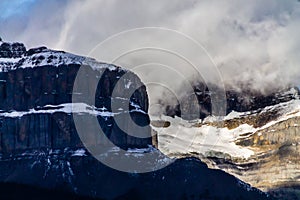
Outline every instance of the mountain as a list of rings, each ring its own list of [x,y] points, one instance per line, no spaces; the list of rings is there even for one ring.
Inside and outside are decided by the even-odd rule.
[[[95,198],[85,197],[87,196],[81,196],[63,191],[57,190],[44,189],[42,188],[14,183],[0,183],[0,195],[1,199],[10,200],[23,199],[38,200],[42,199],[45,200],[62,199],[83,200],[95,200]]]
[[[187,94],[183,96],[180,100],[182,105],[165,105],[164,114],[171,117],[178,116],[188,120],[195,119],[203,119],[207,117],[212,115],[212,96],[215,95],[214,99],[215,98],[221,98],[223,95],[216,95],[217,92],[224,93],[226,96],[226,108],[225,112],[228,114],[233,111],[240,112],[244,112],[249,111],[256,112],[268,106],[273,106],[281,103],[290,101],[298,98],[299,93],[299,89],[296,87],[284,87],[277,89],[271,89],[265,93],[243,86],[241,88],[237,89],[230,87],[224,91],[224,89],[210,83],[210,89],[202,82],[195,82],[197,83],[192,83],[194,91],[192,94]],[[195,110],[199,110],[200,113],[195,113]],[[217,99],[214,101],[223,101],[221,100]],[[180,115],[185,112],[184,116]],[[184,91],[184,88],[181,90]]]
[[[71,192],[79,195],[103,199],[195,199],[231,199],[235,200],[244,199],[250,200],[255,199],[272,199],[267,195],[256,189],[251,187],[233,176],[219,170],[214,170],[210,169],[198,159],[194,158],[187,158],[179,159],[170,165],[160,170],[147,173],[126,173],[118,171],[106,166],[88,154],[88,152],[81,150],[82,155],[77,151],[58,151],[52,152],[38,151],[32,152],[27,152],[26,155],[14,155],[13,159],[8,159],[0,161],[1,174],[0,179],[10,183],[18,183],[24,185],[32,185],[36,187],[51,189],[55,195],[55,191],[62,192]],[[112,158],[119,152],[117,151],[109,151],[106,156]],[[135,152],[135,156],[143,156],[142,152]],[[161,154],[154,150],[151,154]],[[0,193],[0,198],[3,198],[4,193]]]
[[[117,66],[101,63],[97,63],[95,60],[78,56],[63,52],[50,50],[44,47],[26,50],[23,44],[17,43],[2,43],[0,47],[0,111],[0,130],[2,134],[0,152],[5,153],[31,148],[53,148],[74,147],[83,147],[78,136],[72,119],[72,115],[81,115],[86,114],[88,118],[94,106],[98,120],[102,128],[111,141],[117,145],[126,149],[131,146],[138,147],[146,147],[152,143],[151,134],[150,128],[147,133],[150,138],[138,139],[126,134],[118,128],[113,118],[117,116],[121,118],[127,114],[122,106],[126,107],[130,103],[130,114],[132,119],[138,123],[146,126],[149,122],[149,118],[146,113],[148,108],[148,99],[146,89],[144,86],[137,89],[131,97],[131,99],[123,98],[125,94],[124,91],[128,90],[132,87],[142,84],[139,78],[134,74]],[[71,104],[74,81],[77,73],[80,67],[85,69],[86,80],[82,80],[82,84],[88,84],[93,81],[99,81],[96,93],[95,101],[95,105],[88,104],[94,86],[90,86],[89,90],[86,93],[76,94],[79,99],[82,95],[82,102]],[[117,113],[113,113],[111,107],[111,102],[120,105]],[[128,79],[122,79],[121,87],[115,87],[116,83],[125,74]],[[90,135],[92,143],[102,141],[96,141]],[[116,95],[112,98],[111,96],[113,89]],[[100,73],[103,73],[100,79]],[[126,124],[126,116],[124,123]]]
[[[165,116],[152,123],[153,128],[158,132],[158,147],[162,152],[171,157],[186,157],[193,156],[197,157],[207,164],[210,168],[222,170],[237,177],[252,186],[276,196],[280,199],[300,199],[300,192],[299,188],[300,184],[300,161],[299,157],[300,131],[300,100],[299,89],[295,87],[288,88],[271,92],[267,94],[258,93],[250,90],[238,91],[229,90],[225,92],[227,96],[227,116],[212,116],[210,112],[210,94],[208,90],[202,93],[198,91],[197,101],[201,106],[202,110],[200,110],[202,118],[192,118],[192,120],[175,116]],[[190,100],[191,106],[185,104],[183,109],[191,107],[196,103]],[[172,109],[170,113],[176,113]],[[181,108],[176,105],[175,109]],[[169,112],[171,107],[167,107]]]
[[[154,147],[157,143],[157,138],[152,135],[153,131],[150,125],[150,119],[147,113],[148,109],[148,98],[146,88],[137,75],[125,69],[111,64],[101,63],[93,59],[75,55],[61,51],[57,51],[42,47],[27,50],[23,44],[1,42],[0,51],[0,179],[3,190],[0,194],[0,199],[14,199],[27,198],[31,199],[44,198],[42,194],[58,199],[82,199],[86,198],[107,199],[247,199],[272,199],[268,195],[246,184],[235,177],[220,170],[209,169],[206,164],[194,157],[175,160],[167,157]],[[149,173],[124,172],[113,169],[98,161],[88,150],[86,145],[91,148],[100,147],[107,147],[105,152],[97,152],[97,158],[111,161],[124,162],[128,159],[136,159],[138,164],[143,165],[145,152],[152,155],[155,160],[148,160],[148,165],[156,164]],[[89,122],[96,118],[105,135],[116,146],[112,148],[103,140],[93,133],[93,125],[84,127],[85,146],[81,141],[74,122],[76,116],[85,121]],[[144,128],[142,134],[149,137],[139,138],[126,134],[134,129],[128,120],[132,120]],[[78,75],[79,69],[83,69],[82,85],[76,86],[88,89],[81,92],[73,89],[74,81]],[[168,166],[159,170],[167,162],[174,162]],[[116,113],[112,108],[112,104],[118,105]],[[72,96],[81,102],[73,102]],[[119,123],[126,129],[121,129]],[[116,122],[117,117],[122,121]],[[123,158],[119,155],[124,152]],[[97,95],[92,95],[95,90]],[[95,82],[99,84],[93,86]]]

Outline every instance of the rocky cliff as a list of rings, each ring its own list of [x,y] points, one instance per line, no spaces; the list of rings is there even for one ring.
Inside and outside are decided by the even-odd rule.
[[[299,135],[300,131],[300,109],[299,90],[296,88],[290,88],[266,95],[257,95],[252,92],[246,93],[227,91],[227,102],[236,101],[234,104],[229,104],[227,116],[220,117],[216,117],[208,115],[203,119],[189,121],[178,118],[163,117],[160,121],[152,122],[153,127],[158,133],[158,147],[161,151],[170,156],[177,157],[195,156],[208,164],[210,168],[221,169],[239,178],[252,186],[274,195],[281,199],[300,199],[299,193],[300,179],[300,168],[299,149],[300,139]]]
[[[281,115],[265,124],[249,132],[242,135],[234,141],[235,143],[243,148],[247,148],[253,150],[253,155],[246,159],[242,159],[229,157],[225,158],[210,158],[214,161],[214,165],[240,178],[255,187],[259,188],[264,191],[268,191],[283,199],[299,199],[300,171],[300,161],[299,156],[300,150],[299,146],[300,142],[299,132],[300,133],[299,101],[291,102],[282,106]],[[273,115],[271,111],[268,115]]]
[[[94,198],[107,199],[247,199],[271,199],[267,195],[237,179],[233,176],[219,170],[208,169],[206,165],[196,158],[188,158],[176,160],[169,159],[159,151],[151,146],[156,140],[152,138],[149,118],[147,114],[148,106],[148,99],[146,89],[136,75],[126,70],[116,66],[98,62],[92,59],[52,50],[43,47],[27,50],[22,43],[1,43],[0,49],[0,167],[1,199],[18,199],[22,198],[37,199],[44,199],[48,193],[47,199],[55,198],[84,199],[85,196]],[[143,162],[145,152],[154,156],[158,168],[173,160],[172,164],[160,170],[142,174],[121,172],[104,165],[93,157],[84,146],[78,136],[73,119],[77,116],[83,116],[88,123],[92,117],[96,117],[105,135],[117,146],[97,155],[112,160],[136,158],[138,164]],[[150,136],[145,138],[137,138],[127,134],[127,130],[132,130],[129,123],[131,119],[139,125],[145,127],[143,135]],[[84,69],[83,85],[77,85],[86,89],[80,93],[73,90],[74,81],[79,69]],[[84,130],[88,136],[88,145],[94,145],[107,146],[103,139],[98,140],[90,134],[92,127],[86,126]],[[125,130],[120,128],[116,122],[115,117],[119,118]],[[135,91],[129,98],[125,96],[131,88]],[[71,102],[74,95],[83,102]],[[111,104],[117,104],[117,112],[113,111]],[[118,156],[122,149],[126,150],[123,156]],[[92,86],[94,82],[99,82],[97,86]],[[96,96],[91,94],[96,90]]]
[[[72,119],[74,115],[87,115],[87,119],[96,113],[100,125],[106,135],[113,143],[122,148],[137,147],[146,147],[152,143],[150,126],[148,131],[149,138],[136,138],[127,134],[117,126],[113,118],[115,116],[122,117],[125,125],[129,119],[125,117],[125,110],[129,107],[130,117],[138,124],[146,127],[149,123],[149,118],[147,114],[148,106],[148,99],[145,86],[139,87],[130,98],[123,98],[126,91],[137,86],[142,84],[139,78],[131,72],[116,66],[97,62],[91,58],[87,58],[59,51],[50,50],[45,47],[26,50],[23,44],[19,43],[2,43],[0,47],[0,150],[1,154],[10,154],[24,149],[45,148],[49,148],[82,147],[83,146],[78,136]],[[95,98],[95,105],[80,104],[80,102],[71,106],[72,100],[74,80],[80,67],[84,68],[86,80],[82,80],[82,84],[86,84],[91,88],[83,93],[74,95],[82,96],[83,100],[87,98]],[[111,103],[116,103],[121,106],[118,113],[113,113],[111,107]],[[102,141],[97,141],[91,136],[90,143],[102,144]],[[92,96],[93,87],[97,87],[96,96]],[[92,86],[92,81],[98,81],[98,86]],[[115,87],[119,79],[122,83]],[[116,95],[111,97],[113,89]],[[126,79],[119,78],[126,74]],[[87,134],[89,131],[89,127],[87,127]]]
[[[249,88],[240,86],[242,88],[236,89],[232,88],[225,88],[224,92],[226,96],[226,113],[228,114],[232,112],[232,111],[241,112],[251,111],[254,112],[258,111],[268,106],[270,106],[296,99],[295,93],[299,93],[299,89],[296,87],[285,87],[278,89],[273,89],[269,91],[263,93]],[[198,82],[193,84],[194,93],[192,94],[183,95],[180,100],[181,105],[165,105],[164,115],[175,117],[174,116],[182,117],[189,120],[199,118],[204,119],[212,114],[212,94],[223,90],[221,88],[215,85],[211,85],[211,91],[204,82]],[[198,110],[198,105],[200,105],[199,109],[200,113],[194,114],[194,110]],[[295,92],[289,92],[292,88]],[[185,113],[185,116],[181,116],[181,113]],[[187,114],[191,112],[191,115]]]
[[[26,192],[20,194],[24,189],[17,187],[11,189],[10,185],[1,184],[0,195],[0,199],[16,199],[28,197],[30,199],[38,198],[43,199],[45,194],[35,194],[42,188],[48,188],[53,196],[61,195],[56,198],[63,199],[64,195],[59,192],[66,191],[82,196],[92,197],[96,199],[129,199],[127,200],[136,199],[172,199],[176,200],[189,199],[214,200],[212,199],[249,200],[272,200],[272,198],[258,190],[248,185],[223,171],[210,169],[198,159],[194,158],[186,158],[177,160],[170,165],[160,170],[147,173],[124,173],[105,166],[82,149],[75,151],[65,149],[62,151],[26,151],[26,153],[15,155],[14,159],[8,159],[0,161],[0,179],[10,183],[18,183],[24,185],[32,185],[36,187],[31,194],[28,194],[28,186]],[[159,151],[153,149],[152,154],[156,154],[159,161],[164,162],[164,158]],[[106,153],[104,156],[114,158],[119,151],[114,150]],[[141,151],[133,152],[133,156],[136,156],[142,160],[143,155]],[[77,196],[68,199],[82,199]],[[5,187],[7,190],[3,191]]]

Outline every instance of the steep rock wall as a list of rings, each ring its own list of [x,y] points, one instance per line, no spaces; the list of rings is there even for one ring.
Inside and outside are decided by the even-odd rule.
[[[26,51],[24,45],[17,43],[12,44],[4,43],[0,46],[0,111],[0,153],[7,154],[25,149],[42,148],[50,148],[83,147],[78,135],[73,120],[72,114],[79,115],[86,114],[86,119],[93,117],[90,113],[85,113],[86,109],[75,114],[71,109],[73,87],[75,78],[80,67],[83,67],[87,79],[82,81],[89,89],[85,93],[77,94],[83,98],[95,98],[95,105],[85,105],[98,112],[97,116],[100,126],[109,139],[115,144],[123,148],[136,147],[144,147],[152,144],[151,131],[150,127],[147,129],[149,137],[144,139],[138,138],[128,135],[118,127],[114,120],[114,115],[125,116],[125,111],[129,105],[130,115],[133,121],[140,125],[147,127],[150,121],[147,114],[148,106],[148,99],[145,86],[138,88],[129,99],[123,98],[124,95],[129,88],[142,84],[140,80],[135,74],[116,66],[96,62],[95,60],[89,59],[89,63],[84,63],[86,59],[82,57],[58,51],[54,51],[43,47]],[[120,112],[116,113],[111,113],[111,103],[116,102],[123,107],[119,108]],[[97,81],[98,85],[96,91],[96,97],[92,95],[94,87],[90,82]],[[100,141],[96,141],[91,138],[95,145],[105,145]],[[126,123],[131,119],[124,117],[123,122],[126,128]],[[112,99],[111,95],[113,90],[115,90],[116,97]],[[115,87],[118,80],[122,81],[119,87]],[[126,79],[119,79],[126,74]],[[89,127],[87,127],[87,134]]]

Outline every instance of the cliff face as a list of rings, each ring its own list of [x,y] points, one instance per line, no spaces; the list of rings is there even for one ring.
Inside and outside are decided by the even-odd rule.
[[[109,139],[118,146],[125,149],[131,147],[145,147],[152,144],[151,133],[150,126],[148,134],[149,138],[142,139],[133,137],[123,132],[115,122],[113,118],[115,116],[122,117],[125,113],[126,108],[130,107],[129,111],[132,119],[138,124],[146,126],[149,124],[149,118],[147,114],[148,106],[148,99],[145,86],[138,88],[129,99],[123,97],[127,90],[142,84],[140,80],[135,74],[116,66],[97,62],[90,58],[86,58],[63,52],[50,50],[44,47],[27,50],[22,43],[2,43],[0,47],[0,150],[1,154],[8,154],[26,149],[45,148],[83,147],[75,128],[72,115],[86,115],[88,120],[92,115],[96,115],[100,125]],[[71,105],[74,80],[80,67],[84,68],[86,80],[82,80],[82,84],[92,85],[86,93],[78,94],[74,94],[85,98],[95,98],[95,105],[78,104],[73,111]],[[116,103],[123,106],[118,109],[118,113],[111,113],[111,103]],[[96,89],[89,81],[99,81],[96,92],[96,96],[92,96],[92,91]],[[114,87],[120,79],[126,73],[126,79],[122,79],[118,87]],[[91,143],[102,144],[102,141],[95,141],[91,136]],[[124,117],[123,121],[125,125],[129,119]],[[110,97],[115,89],[115,98]],[[90,128],[87,127],[87,134]],[[94,114],[90,111],[94,109]],[[101,77],[99,73],[103,73]]]
[[[238,112],[257,111],[262,109],[268,106],[272,106],[280,103],[287,102],[291,100],[296,99],[295,93],[299,93],[299,89],[296,87],[292,88],[295,91],[290,92],[291,88],[287,87],[289,88],[280,89],[279,91],[270,91],[266,93],[262,93],[258,91],[253,91],[253,90],[244,88],[239,90],[235,89],[228,89],[224,91],[226,96],[226,113],[228,114],[234,111]],[[211,98],[214,92],[223,91],[217,86],[213,86],[213,91],[210,91],[208,87],[204,83],[200,82],[193,85],[194,91],[193,95],[186,95],[181,98],[182,105],[167,105],[165,109],[165,114],[172,117],[177,116],[182,117],[189,120],[199,118],[203,119],[211,115],[212,111]],[[194,114],[194,110],[198,110],[197,108],[200,104],[200,113]],[[181,113],[185,113],[186,116],[181,116]],[[189,116],[188,113],[192,113]],[[195,94],[196,98],[194,96]]]
[[[252,133],[249,133],[238,139],[234,142],[244,148],[248,148],[254,151],[254,155],[247,159],[228,159],[229,162],[217,162],[220,168],[233,174],[257,188],[274,193],[284,199],[299,199],[300,167],[300,161],[299,157],[300,151],[300,136],[299,138],[300,129],[299,125],[300,123],[299,110],[295,110],[296,113],[290,113],[276,123],[268,125]]]
[[[223,170],[248,183],[252,186],[279,197],[279,199],[299,199],[300,171],[299,147],[300,141],[300,107],[299,90],[292,88],[291,89],[268,97],[263,101],[258,103],[249,108],[244,112],[232,111],[227,116],[218,118],[211,116],[207,117],[203,120],[186,121],[179,118],[164,117],[164,121],[152,122],[153,128],[157,130],[158,134],[158,148],[167,155],[177,157],[195,156],[199,158],[211,168]],[[239,96],[241,102],[244,96]],[[254,95],[251,99],[257,99]]]
[[[172,199],[176,200],[189,199],[222,199],[238,200],[242,199],[249,200],[257,199],[262,200],[272,200],[267,195],[237,179],[233,176],[219,170],[208,169],[207,166],[195,158],[188,158],[176,160],[174,163],[160,170],[142,174],[121,172],[110,168],[97,161],[97,160],[81,149],[76,151],[69,150],[48,152],[42,151],[27,152],[22,154],[16,155],[15,159],[0,161],[0,179],[9,182],[36,186],[51,189],[53,194],[57,194],[57,191],[68,191],[79,195],[102,199]],[[20,199],[18,198],[9,198],[22,191],[18,190],[14,186],[12,194],[6,191],[0,193],[0,199]],[[164,159],[157,150],[151,152],[157,155],[158,160],[164,163]],[[108,157],[113,158],[118,151],[106,152]],[[142,159],[143,155],[140,150],[132,155]],[[32,194],[28,196],[30,200],[37,195]],[[21,199],[25,197],[27,193],[22,193]],[[40,199],[44,199],[42,194]]]
[[[26,193],[22,192],[22,186],[18,185],[17,194],[15,186],[4,182],[31,185],[49,189],[53,195],[59,190],[102,199],[195,199],[269,199],[266,194],[221,171],[208,169],[206,165],[194,158],[189,158],[178,160],[161,170],[142,174],[121,172],[106,166],[97,160],[85,149],[78,136],[73,120],[74,116],[84,116],[84,120],[90,122],[93,117],[97,117],[99,124],[108,138],[119,147],[109,149],[98,156],[111,160],[136,159],[138,164],[144,162],[144,153],[151,154],[155,159],[155,169],[172,161],[159,151],[149,146],[157,141],[152,139],[147,112],[148,108],[148,100],[145,86],[138,87],[129,99],[125,95],[132,89],[142,84],[140,80],[135,74],[116,66],[97,62],[90,58],[86,58],[59,51],[50,50],[44,47],[28,50],[20,43],[2,43],[0,47],[0,172],[0,181],[6,190],[10,191],[13,186],[13,192],[0,192],[0,199],[16,199],[28,197],[32,199],[36,196],[37,188],[31,194],[25,186]],[[146,134],[150,137],[142,139],[128,135],[126,130],[133,130],[128,123],[131,119],[139,125],[146,127]],[[74,81],[79,68],[84,70],[84,76],[81,87],[87,89],[80,93],[73,90]],[[89,145],[106,145],[102,139],[98,140],[91,134],[93,125],[85,127]],[[114,117],[121,119],[124,130],[119,129]],[[127,149],[124,157],[119,156],[120,148]],[[72,102],[72,95],[76,95],[82,102]],[[116,112],[112,112],[111,104],[119,105]],[[98,82],[97,88],[93,87],[93,82]],[[91,95],[96,89],[96,96]],[[222,190],[226,184],[227,190]],[[115,95],[111,97],[113,89]],[[87,103],[94,101],[94,105]],[[149,166],[154,164],[148,161]]]

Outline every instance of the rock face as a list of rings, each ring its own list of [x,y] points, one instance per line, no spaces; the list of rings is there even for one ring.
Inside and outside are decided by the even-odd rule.
[[[255,199],[264,200],[272,199],[265,194],[240,181],[233,176],[219,170],[208,169],[207,166],[195,158],[190,158],[180,159],[165,168],[154,172],[138,174],[134,173],[125,173],[110,168],[102,164],[82,150],[73,151],[66,149],[62,151],[28,151],[24,154],[16,155],[15,159],[8,159],[0,161],[0,179],[16,183],[28,185],[36,185],[53,190],[52,195],[57,194],[57,190],[75,193],[79,195],[102,199],[172,199],[176,200],[189,199],[220,199],[241,200],[239,199],[251,200]],[[5,191],[0,193],[0,199],[10,199],[16,193],[16,189],[12,194]],[[108,156],[114,157],[117,151],[112,152],[108,152]],[[151,153],[157,154],[157,158],[160,159],[160,153],[155,150]],[[142,158],[140,152],[136,152],[135,155]],[[28,195],[29,199],[36,197],[32,195]],[[28,193],[21,193],[23,198]],[[43,195],[40,195],[41,199],[43,199]]]
[[[53,149],[69,147],[83,147],[76,131],[73,120],[73,115],[87,115],[87,120],[95,114],[102,129],[108,138],[116,145],[125,149],[132,147],[146,147],[152,144],[151,131],[150,127],[147,129],[149,138],[137,138],[126,134],[125,130],[121,130],[113,119],[114,115],[122,118],[125,125],[129,119],[125,117],[125,111],[128,106],[131,118],[138,124],[147,127],[150,121],[147,114],[148,106],[148,99],[145,86],[139,87],[129,99],[123,97],[127,90],[138,85],[142,85],[140,79],[134,74],[122,68],[111,65],[98,62],[90,58],[86,58],[63,52],[50,50],[44,47],[26,50],[23,44],[17,43],[1,43],[0,49],[0,153],[5,154],[9,154],[27,149],[44,148],[49,148]],[[73,112],[74,107],[71,106],[72,100],[74,80],[80,67],[84,68],[86,79],[81,82],[87,85],[89,90],[81,94],[75,94],[84,100],[87,98],[94,98],[96,105],[78,104]],[[111,103],[117,103],[121,106],[118,113],[112,113],[111,107]],[[91,143],[105,145],[100,141],[95,141],[91,136]],[[93,86],[90,82],[97,81],[98,85]],[[126,79],[119,79],[126,73]],[[92,96],[93,90],[96,90],[96,95]],[[115,87],[118,80],[122,83]],[[111,97],[113,89],[116,95]],[[89,126],[85,132],[89,133]],[[90,111],[93,110],[94,114]]]
[[[157,129],[159,142],[158,146],[160,150],[168,155],[177,157],[196,156],[206,163],[210,168],[219,169],[231,174],[248,183],[252,186],[274,195],[281,199],[300,199],[299,193],[300,179],[300,161],[299,157],[300,151],[300,104],[299,91],[296,87],[282,91],[273,93],[267,96],[256,96],[250,93],[245,96],[239,95],[236,97],[229,92],[227,101],[238,101],[233,104],[229,104],[228,112],[228,116],[216,118],[210,115],[203,120],[198,120],[186,121],[179,118],[166,118],[160,123],[156,122],[153,127]],[[178,134],[172,133],[177,130],[181,130]],[[167,121],[168,126],[165,125]]]
[[[250,89],[243,89],[239,90],[229,89],[225,91],[226,97],[226,107],[227,105],[226,113],[228,114],[233,111],[239,112],[254,111],[260,110],[266,107],[289,101],[298,98],[294,95],[299,93],[299,89],[296,87],[292,87],[293,92],[290,92],[291,88],[287,88],[274,92],[269,92],[264,94],[258,91],[254,91]],[[211,115],[212,113],[211,96],[213,95],[212,92],[217,92],[222,90],[216,86],[213,87],[214,91],[209,91],[208,87],[204,83],[200,82],[194,85],[194,94],[197,96],[194,99],[193,96],[186,95],[181,99],[182,105],[167,105],[165,108],[165,114],[172,117],[177,116],[181,117],[181,113],[191,113],[191,115],[182,116],[183,118],[188,119],[195,119],[199,117],[203,119]],[[195,108],[200,104],[200,113],[196,115],[193,115]]]
[[[0,199],[36,198],[43,199],[43,193],[48,199],[55,198],[57,193],[69,198],[80,199],[75,194],[94,198],[109,199],[247,199],[270,199],[267,195],[237,179],[219,170],[211,170],[197,158],[189,158],[178,160],[162,170],[141,174],[120,172],[104,165],[87,152],[77,133],[74,122],[75,116],[82,116],[89,124],[95,116],[104,133],[116,146],[99,155],[110,160],[117,160],[130,158],[141,159],[138,163],[143,161],[144,152],[154,155],[155,161],[163,166],[169,159],[151,145],[157,143],[157,138],[151,136],[150,120],[147,114],[148,106],[148,99],[146,89],[136,75],[126,70],[116,66],[98,62],[90,58],[82,57],[59,51],[50,50],[45,47],[26,50],[23,44],[17,43],[2,43],[0,47],[0,175],[1,188]],[[145,127],[143,135],[149,136],[145,138],[139,138],[128,135],[126,131],[133,130],[128,120],[132,120],[139,125]],[[85,128],[88,145],[95,146],[99,145],[106,146],[105,142],[92,134],[92,125]],[[73,89],[74,81],[79,69],[83,69],[85,77],[77,87],[87,89],[79,93]],[[125,157],[118,156],[122,149],[126,149]],[[26,185],[37,186],[49,190],[40,190]],[[72,102],[74,96],[81,102]],[[113,111],[112,105],[119,105]],[[128,96],[130,90],[134,91],[132,95]],[[12,183],[24,184],[25,186],[12,184]],[[117,125],[116,118],[121,119]],[[65,191],[60,194],[56,191]],[[224,185],[227,189],[223,190]]]
[[[14,44],[6,43],[2,43],[1,39],[0,41],[2,44],[0,46],[0,57],[3,58],[19,58],[26,53],[26,49],[24,45],[25,44],[19,43],[12,43]]]
[[[212,159],[216,161],[218,167],[240,178],[255,187],[259,188],[264,191],[267,191],[278,196],[282,199],[299,199],[300,171],[300,161],[299,157],[300,151],[300,126],[299,128],[300,120],[299,113],[294,116],[290,113],[285,117],[287,118],[278,121],[272,125],[261,128],[254,132],[246,134],[242,137],[236,140],[235,143],[243,147],[249,148],[255,152],[254,155],[247,159],[237,159],[233,158],[221,159],[223,161],[218,161],[218,159]]]

